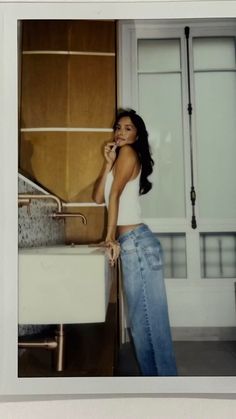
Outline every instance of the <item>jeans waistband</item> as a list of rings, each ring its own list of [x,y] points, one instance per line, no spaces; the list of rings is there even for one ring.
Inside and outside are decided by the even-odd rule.
[[[137,227],[118,236],[117,240],[122,244],[126,239],[130,237],[135,238],[136,236],[136,238],[142,233],[146,231],[150,231],[148,226],[146,224],[142,224],[138,226]]]

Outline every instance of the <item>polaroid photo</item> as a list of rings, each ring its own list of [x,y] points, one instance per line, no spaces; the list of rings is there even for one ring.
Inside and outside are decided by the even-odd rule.
[[[2,395],[84,395],[234,393],[236,386],[236,313],[235,309],[236,255],[236,200],[235,191],[236,119],[236,2],[181,2],[56,2],[9,2],[0,4],[0,44],[1,128],[1,239],[0,328],[2,338],[0,348],[0,391]],[[142,373],[131,331],[132,327],[127,310],[127,299],[120,260],[112,267],[103,246],[97,246],[105,239],[107,219],[105,204],[93,202],[93,188],[104,160],[103,145],[113,139],[113,127],[116,111],[121,108],[134,110],[142,116],[147,128],[154,166],[150,179],[153,185],[149,194],[140,197],[143,220],[161,244],[163,252],[165,284],[172,341],[178,373],[150,375]],[[154,272],[159,272],[147,250],[147,256]],[[162,330],[162,321],[157,315],[156,323]]]

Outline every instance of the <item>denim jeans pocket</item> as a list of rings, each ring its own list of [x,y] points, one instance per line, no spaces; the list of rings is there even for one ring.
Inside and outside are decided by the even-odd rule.
[[[150,267],[151,270],[159,270],[161,269],[163,264],[161,254],[159,250],[155,248],[147,246],[144,250],[144,254],[149,267]]]
[[[127,240],[125,240],[121,245],[121,254],[125,255],[127,254],[131,254],[136,252],[136,247],[133,240],[129,239]]]

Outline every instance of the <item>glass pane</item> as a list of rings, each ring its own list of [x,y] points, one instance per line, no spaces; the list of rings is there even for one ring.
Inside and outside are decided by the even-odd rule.
[[[200,206],[200,216],[207,218],[234,218],[236,215],[236,164],[235,164],[236,152],[236,73],[230,72],[209,72],[195,74],[196,108],[197,138],[198,185],[199,193],[198,201]]]
[[[201,234],[200,237],[201,265],[201,273],[203,278],[232,278],[236,277],[236,233],[219,233],[213,234],[206,233],[208,234]]]
[[[186,251],[186,240],[184,234],[156,234],[161,243],[163,249],[164,263],[164,274],[165,278],[187,278],[187,274]]]
[[[138,42],[138,71],[158,71],[162,72],[171,71],[180,71],[180,44],[178,39],[140,39]]]
[[[146,123],[155,164],[153,173],[149,178],[153,183],[153,188],[141,202],[143,214],[144,218],[169,217],[185,217],[184,171],[182,117],[181,78],[181,74],[146,74],[144,75],[139,75],[139,111]]]
[[[235,68],[236,61],[235,60],[235,38],[231,37],[219,38],[215,37],[213,38],[195,38],[193,41],[194,68],[194,70],[210,69],[220,69]]]

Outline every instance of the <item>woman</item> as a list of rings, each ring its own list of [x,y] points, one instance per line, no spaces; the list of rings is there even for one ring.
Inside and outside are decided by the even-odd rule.
[[[108,209],[108,220],[106,238],[102,245],[106,245],[111,265],[121,256],[122,270],[125,295],[127,302],[129,323],[137,358],[142,375],[149,376],[172,376],[177,375],[176,366],[170,330],[166,297],[162,266],[162,252],[159,241],[146,225],[142,223],[139,199],[139,195],[148,193],[152,186],[147,178],[152,172],[153,161],[150,153],[146,128],[142,118],[132,110],[122,110],[118,115],[114,125],[114,141],[105,144],[104,153],[105,161],[99,177],[95,185],[93,196],[96,203],[100,204],[105,202]]]

